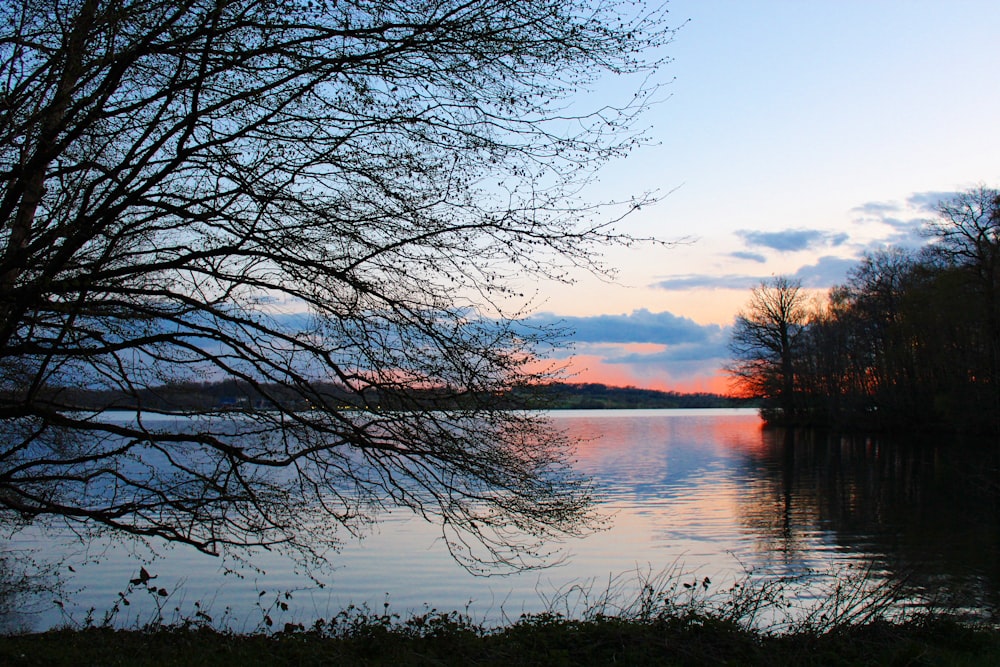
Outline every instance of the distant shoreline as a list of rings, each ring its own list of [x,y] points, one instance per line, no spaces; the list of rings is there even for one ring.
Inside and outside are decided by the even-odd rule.
[[[368,390],[357,392],[333,383],[318,383],[316,387],[317,397],[340,409],[427,410],[472,407],[479,409],[595,410],[759,407],[758,401],[710,393],[688,393],[606,385],[597,383],[557,383],[516,388],[500,396],[471,396],[460,391],[436,388],[415,388],[389,394]],[[315,407],[277,385],[253,385],[248,382],[225,381],[212,383],[185,382],[152,387],[131,395],[120,392],[101,391],[67,387],[54,390],[49,398],[69,409],[104,411],[127,411],[144,410],[180,414],[210,411],[254,411],[272,408],[307,410]]]

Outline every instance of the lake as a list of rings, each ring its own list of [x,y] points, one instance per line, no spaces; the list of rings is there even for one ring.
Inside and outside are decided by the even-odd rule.
[[[274,553],[257,553],[248,564],[224,562],[183,547],[128,545],[109,540],[82,546],[70,536],[43,534],[30,528],[14,536],[6,547],[19,557],[63,563],[62,611],[46,596],[7,621],[37,629],[84,621],[90,608],[98,623],[143,566],[167,596],[133,592],[114,620],[121,627],[143,622],[160,606],[166,619],[204,612],[235,630],[255,630],[266,614],[279,624],[329,618],[350,604],[365,604],[379,612],[387,601],[392,611],[405,615],[429,609],[467,611],[477,622],[498,623],[547,609],[575,614],[610,588],[628,599],[647,578],[667,571],[701,583],[707,576],[718,591],[752,570],[754,577],[829,577],[846,570],[870,568],[874,577],[905,578],[917,593],[973,609],[997,609],[1000,604],[1000,445],[994,440],[965,442],[958,438],[916,439],[835,435],[765,429],[754,410],[704,410],[562,411],[551,414],[556,423],[580,439],[575,466],[596,480],[610,527],[581,539],[552,546],[557,553],[550,568],[504,576],[480,577],[466,572],[450,558],[435,526],[401,512],[388,514],[364,540],[348,542],[316,582]]]

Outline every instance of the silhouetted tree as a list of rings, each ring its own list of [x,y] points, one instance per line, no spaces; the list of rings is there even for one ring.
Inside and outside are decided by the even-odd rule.
[[[838,419],[842,411],[849,408],[844,404],[854,397],[851,384],[854,377],[848,370],[852,359],[846,354],[852,335],[849,324],[851,316],[845,290],[832,290],[826,302],[817,302],[807,327],[801,336],[796,369],[800,406],[803,421],[814,424],[823,424]]]
[[[753,290],[749,304],[736,316],[730,346],[734,360],[727,369],[741,393],[766,399],[765,415],[769,421],[794,422],[797,417],[797,365],[799,360],[801,336],[809,318],[805,295],[799,282],[783,276],[779,276],[763,282]]]
[[[776,404],[789,395],[778,415],[790,414],[803,422],[889,429],[940,428],[976,432],[1000,432],[1000,274],[1000,192],[980,186],[940,203],[938,217],[925,225],[932,243],[917,252],[891,247],[866,254],[848,274],[847,282],[832,289],[824,306],[809,314],[807,321],[788,315],[797,296],[797,285],[781,278],[756,290],[749,309],[735,322],[733,350],[736,360],[731,369],[743,390],[770,398]],[[799,327],[783,327],[787,321],[797,322]]]
[[[949,297],[962,304],[963,335],[965,350],[977,356],[963,360],[961,371],[967,380],[967,390],[959,401],[990,412],[993,416],[995,429],[1000,431],[1000,190],[979,186],[940,202],[938,216],[927,223],[925,231],[932,239],[928,253],[942,263],[940,274],[948,273],[951,277],[948,282],[941,280],[941,287],[950,286]]]
[[[537,414],[494,411],[489,397],[554,375],[535,358],[535,344],[554,333],[518,325],[515,317],[528,300],[511,286],[510,276],[565,279],[566,267],[594,266],[597,246],[625,240],[609,226],[642,201],[603,208],[581,205],[575,196],[596,165],[626,152],[638,139],[632,124],[656,89],[645,82],[623,105],[584,109],[576,95],[604,74],[649,76],[662,62],[656,50],[670,40],[664,10],[626,2],[354,0],[11,0],[0,4],[0,505],[8,518],[68,520],[84,531],[103,528],[186,543],[210,553],[248,544],[287,547],[309,557],[396,505],[439,518],[452,552],[462,561],[526,566],[548,538],[584,529],[591,506],[587,483],[567,472],[565,441]],[[249,382],[260,402],[221,413],[211,405],[184,421],[151,419],[142,397],[167,382],[229,380]],[[140,408],[118,419],[77,409],[70,387],[127,394]],[[442,408],[406,402],[414,386],[438,389]],[[334,381],[355,396],[350,410],[316,387]],[[395,397],[396,412],[367,409],[372,393]]]
[[[848,305],[846,317],[840,322],[849,330],[849,367],[852,375],[851,392],[864,397],[865,403],[884,416],[894,415],[900,421],[911,418],[926,408],[918,389],[921,383],[918,375],[913,336],[905,303],[914,265],[911,254],[899,248],[888,248],[865,255],[856,267],[848,272],[848,281],[842,288],[842,298]]]

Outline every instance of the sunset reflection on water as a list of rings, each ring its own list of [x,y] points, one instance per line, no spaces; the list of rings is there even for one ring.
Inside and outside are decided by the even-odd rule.
[[[996,489],[996,458],[945,443],[899,443],[871,437],[789,432],[764,428],[753,410],[632,410],[551,412],[554,423],[578,441],[575,467],[594,480],[602,513],[610,519],[607,528],[581,539],[553,545],[555,567],[503,577],[476,577],[461,569],[449,556],[438,527],[402,512],[388,513],[364,540],[346,542],[342,551],[331,556],[333,568],[318,575],[322,589],[277,554],[259,553],[239,577],[225,574],[220,562],[178,546],[155,557],[111,542],[90,548],[89,557],[66,561],[78,571],[71,584],[82,589],[72,600],[78,616],[89,607],[106,610],[129,575],[142,563],[159,576],[158,584],[182,590],[182,612],[196,601],[210,601],[216,610],[230,607],[237,629],[251,627],[260,591],[297,591],[284,620],[308,623],[356,603],[380,610],[387,598],[399,614],[430,608],[468,610],[475,618],[495,622],[546,609],[557,590],[601,590],[614,581],[638,584],[643,575],[678,570],[709,578],[721,589],[750,570],[762,577],[834,572],[845,567],[870,565],[883,576],[907,575],[926,591],[971,591],[975,604],[997,606],[1000,583],[1000,518]],[[53,610],[39,618],[39,627],[54,625],[62,618]],[[57,554],[59,546],[41,541],[38,548]]]

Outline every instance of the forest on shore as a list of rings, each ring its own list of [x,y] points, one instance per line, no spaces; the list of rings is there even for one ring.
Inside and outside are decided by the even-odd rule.
[[[867,254],[824,299],[811,298],[800,282],[781,275],[760,284],[735,322],[731,347],[734,361],[728,369],[744,395],[763,399],[762,416],[771,423],[905,431],[930,430],[975,433],[1000,433],[1000,191],[979,187],[938,203],[938,215],[923,226],[930,243],[916,250],[890,246]]]

